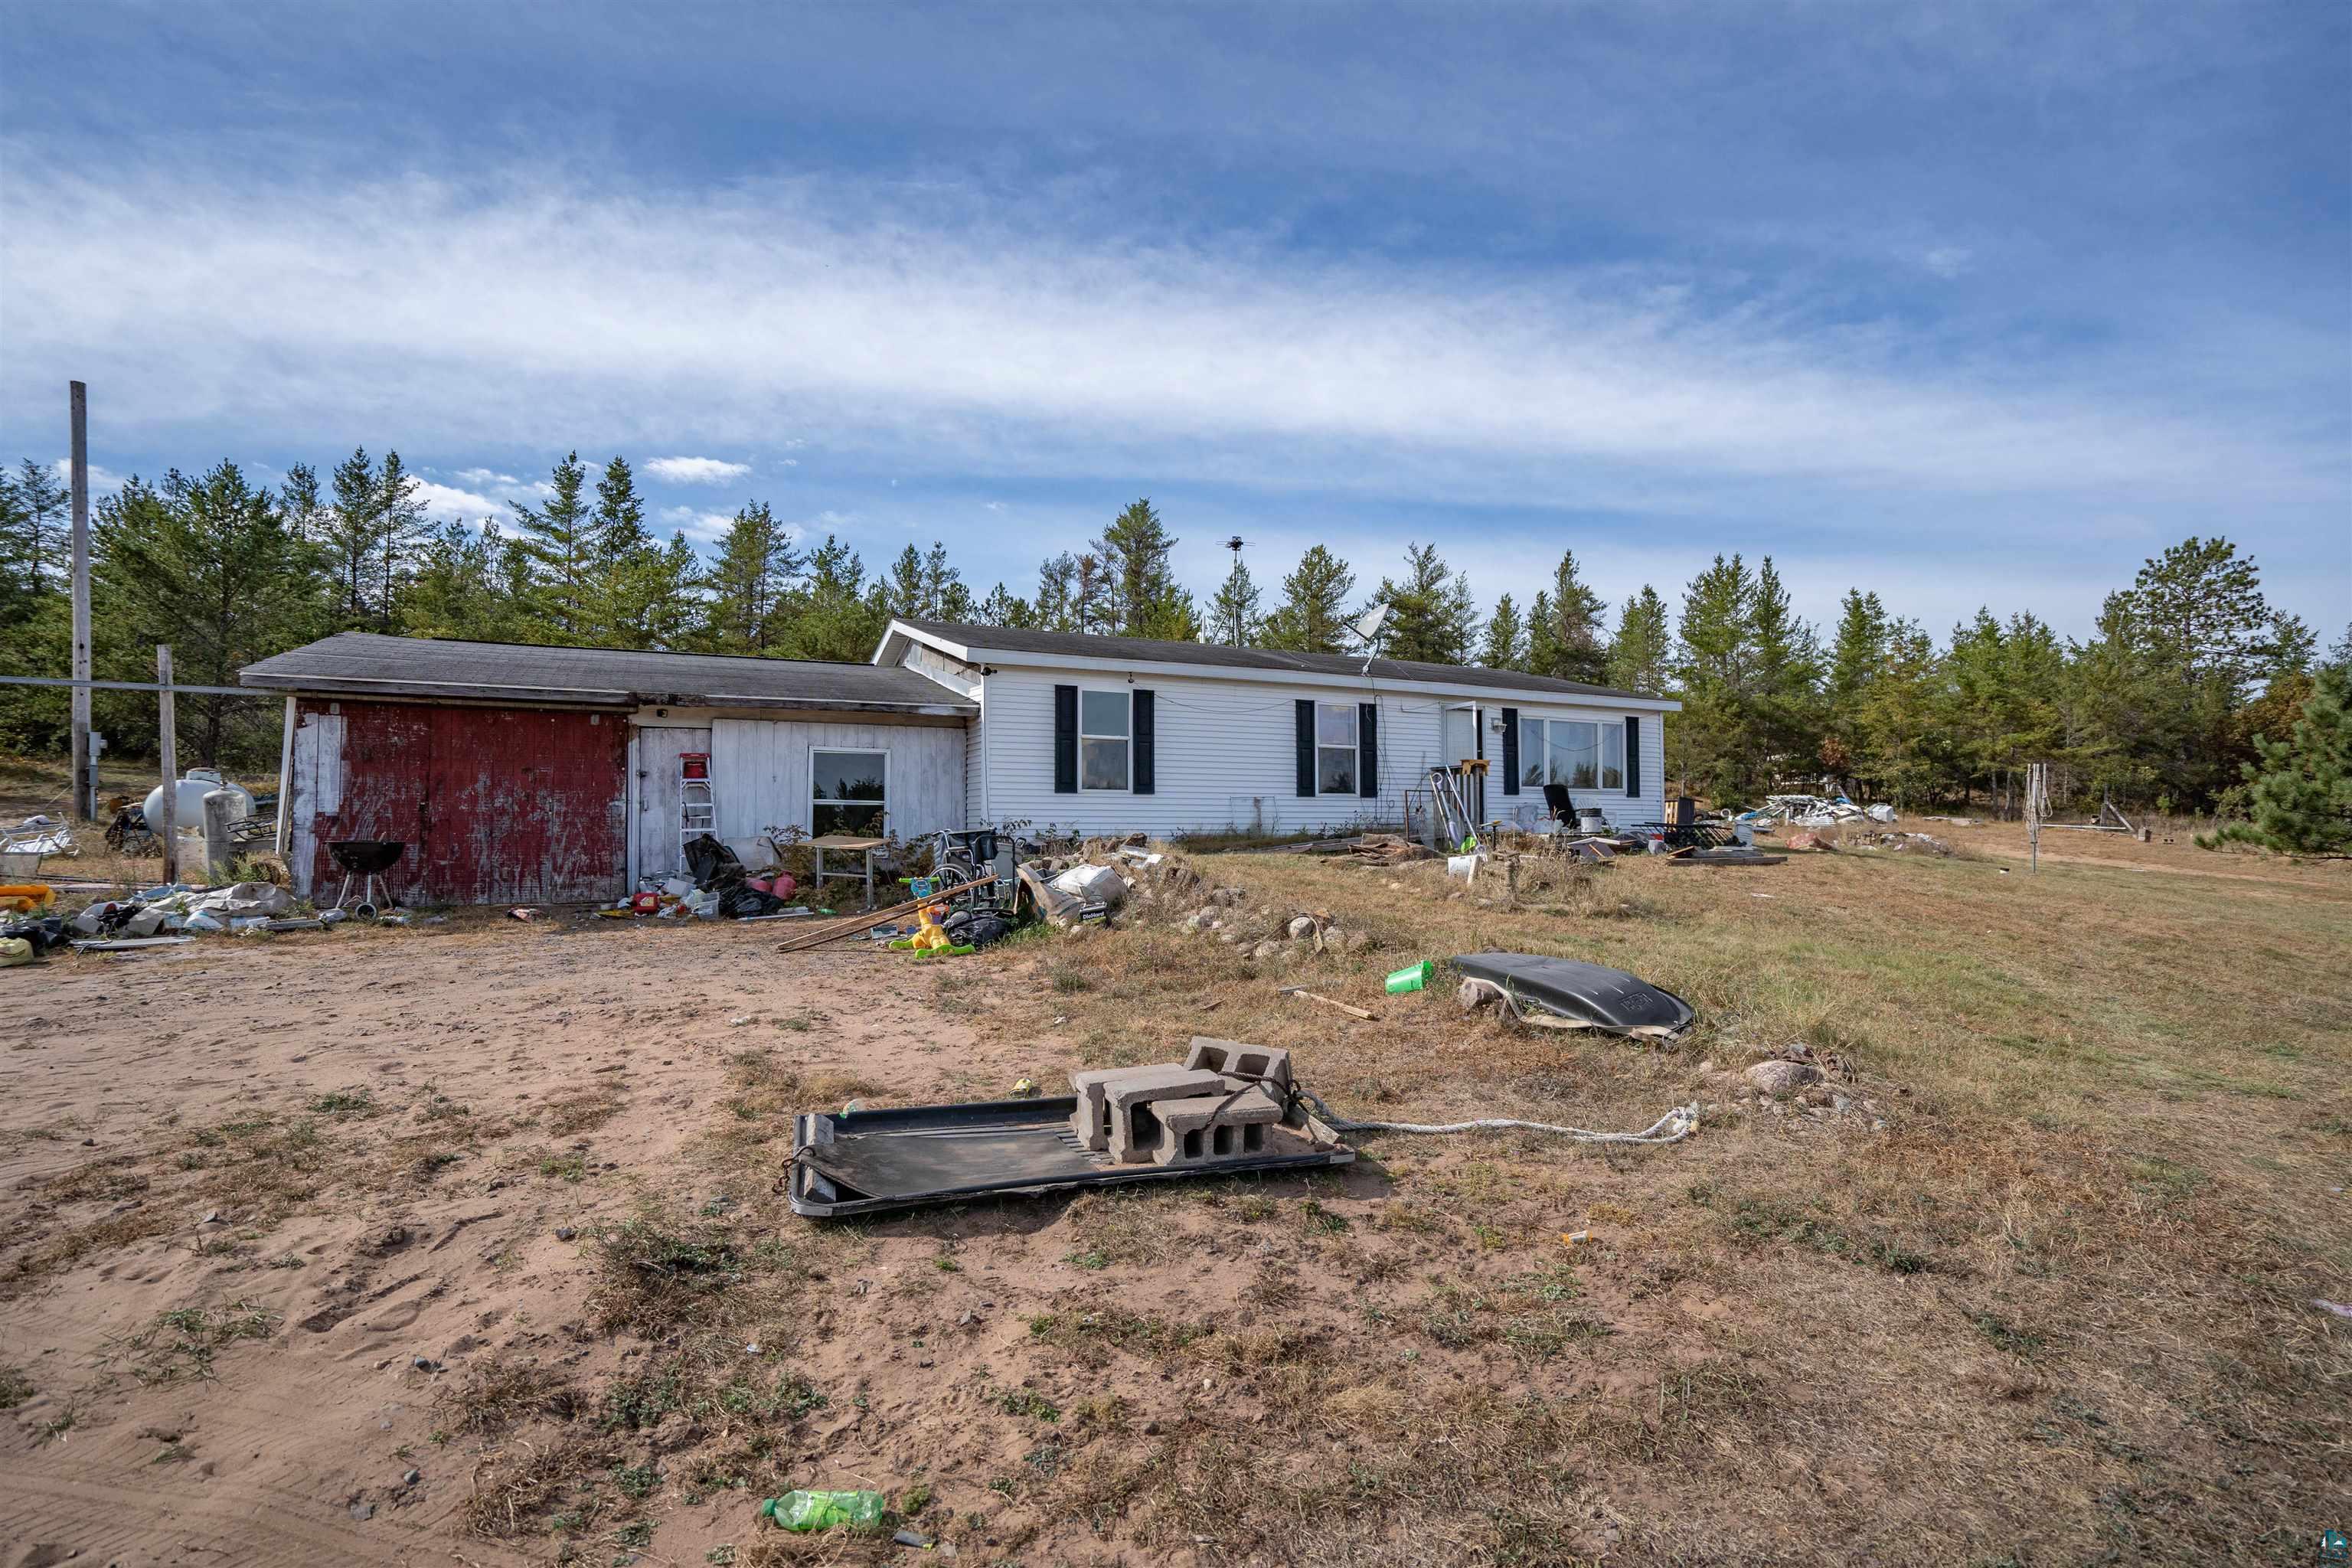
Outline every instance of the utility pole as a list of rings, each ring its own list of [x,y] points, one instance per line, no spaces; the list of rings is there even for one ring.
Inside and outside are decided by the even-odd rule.
[[[178,828],[176,805],[178,787],[176,755],[175,693],[173,684],[172,651],[168,645],[157,645],[156,657],[159,689],[159,744],[162,773],[161,823],[149,825],[161,839],[164,886],[175,884],[180,879]]]
[[[71,550],[71,677],[77,683],[71,691],[72,817],[84,823],[95,821],[96,770],[90,744],[91,702],[88,682],[92,677],[89,582],[89,470],[87,428],[87,390],[84,383],[69,382]]]

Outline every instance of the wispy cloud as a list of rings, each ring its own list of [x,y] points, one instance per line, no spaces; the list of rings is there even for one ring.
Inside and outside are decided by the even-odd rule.
[[[459,469],[452,477],[465,483],[486,488],[494,488],[504,490],[512,490],[523,488],[526,482],[517,477],[478,467]]]
[[[731,512],[684,506],[672,506],[658,512],[658,520],[671,529],[684,533],[690,541],[699,544],[707,544],[722,537],[735,519]]]
[[[643,465],[645,472],[654,479],[668,483],[696,485],[716,485],[743,479],[751,473],[751,465],[703,457],[680,456],[652,458]]]
[[[95,186],[35,161],[0,192],[13,356],[38,372],[94,360],[113,386],[117,416],[160,425],[206,414],[294,426],[394,421],[453,444],[482,427],[541,445],[694,431],[756,443],[785,408],[842,442],[1013,473],[1133,472],[1172,460],[1228,483],[1377,483],[1391,492],[1485,500],[1538,491],[1556,505],[1627,507],[1775,479],[1825,495],[2107,495],[2228,501],[2341,495],[2343,455],[2166,402],[2163,388],[2119,384],[2093,366],[1917,363],[1884,333],[1809,326],[1804,312],[1760,310],[1742,290],[1692,271],[1559,268],[1538,276],[1268,257],[1237,236],[1217,244],[1063,241],[956,208],[903,213],[855,188],[821,199],[803,186],[625,198],[518,180],[488,201],[435,182],[296,191],[159,175]],[[677,457],[646,465],[672,482],[739,477],[745,464]]]

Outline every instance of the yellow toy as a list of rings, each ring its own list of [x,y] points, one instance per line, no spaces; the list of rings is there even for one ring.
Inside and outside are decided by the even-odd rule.
[[[969,945],[957,945],[938,922],[942,906],[926,905],[919,909],[919,928],[912,936],[892,942],[889,945],[895,950],[910,951],[919,958],[968,953],[973,951]]]

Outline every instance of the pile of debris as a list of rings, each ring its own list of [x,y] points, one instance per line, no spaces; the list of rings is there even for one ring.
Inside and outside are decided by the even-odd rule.
[[[19,918],[0,925],[0,940],[23,941],[33,954],[68,946],[77,951],[121,952],[186,943],[202,935],[225,934],[245,935],[326,929],[350,918],[343,910],[330,910],[307,918],[295,915],[296,902],[285,889],[256,880],[215,888],[173,884],[94,900],[71,917],[49,910],[54,900],[38,902]],[[380,917],[382,923],[406,924],[406,916],[396,912]]]
[[[37,815],[24,819],[13,826],[0,829],[0,855],[18,856],[70,855],[79,853],[70,824],[44,815]]]
[[[1820,828],[1864,819],[1883,824],[1892,824],[1897,817],[1893,806],[1878,803],[1864,809],[1842,795],[1832,797],[1799,794],[1768,795],[1764,805],[1735,816],[1733,820],[1756,831],[1769,832],[1784,824],[1799,827]]]

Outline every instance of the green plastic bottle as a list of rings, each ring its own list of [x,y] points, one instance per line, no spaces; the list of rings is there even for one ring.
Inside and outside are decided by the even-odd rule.
[[[788,1531],[807,1532],[819,1531],[845,1525],[856,1529],[877,1530],[884,1517],[885,1500],[881,1494],[869,1490],[832,1491],[824,1490],[794,1490],[780,1498],[770,1498],[761,1503],[759,1513]]]

